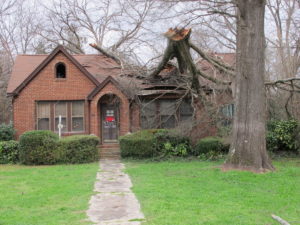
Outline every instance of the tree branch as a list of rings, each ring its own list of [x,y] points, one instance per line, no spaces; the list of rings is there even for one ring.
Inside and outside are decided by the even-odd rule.
[[[117,62],[117,63],[121,65],[121,60],[116,57],[113,55],[109,53],[105,50],[97,45],[98,44],[92,43],[94,44],[89,44],[89,45],[104,55],[112,59]]]
[[[214,66],[220,71],[223,71],[228,74],[232,76],[235,76],[234,69],[231,67],[227,65],[226,65],[218,60],[215,59],[209,56],[205,53],[199,48],[192,43],[190,41],[190,47],[194,50],[204,59],[210,63]]]
[[[291,225],[289,223],[278,216],[277,216],[273,214],[272,213],[271,217],[282,225]]]
[[[197,70],[197,73],[204,78],[213,82],[217,84],[229,85],[232,83],[230,82],[221,81],[219,80],[214,78],[207,75],[201,71],[199,70]]]
[[[300,80],[300,78],[287,78],[289,79],[276,80],[278,81],[270,82],[265,82],[265,85],[275,85],[280,83],[285,84],[288,82]]]

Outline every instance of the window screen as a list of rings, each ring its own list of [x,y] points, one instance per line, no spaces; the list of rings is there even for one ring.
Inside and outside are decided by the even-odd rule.
[[[141,118],[141,127],[144,129],[156,128],[157,127],[156,118],[157,110],[156,106],[156,102],[154,101],[150,101],[142,103]]]
[[[60,115],[61,117],[61,122],[63,126],[62,131],[62,133],[67,131],[67,103],[65,102],[59,102],[55,104],[55,130],[58,131],[59,117]]]
[[[222,107],[221,108],[220,110],[223,116],[227,118],[233,118],[234,114],[234,104],[230,104],[226,105]]]
[[[193,108],[190,101],[184,100],[183,100],[180,105],[179,109],[180,117],[180,121],[186,121],[192,119],[193,112]]]
[[[176,101],[174,100],[159,100],[160,118],[160,127],[163,128],[174,128],[176,124]]]
[[[37,105],[37,129],[40,130],[50,130],[50,103],[44,102],[38,102]]]
[[[78,132],[80,131],[84,131],[84,102],[82,101],[74,101],[76,102],[72,102],[72,131]]]

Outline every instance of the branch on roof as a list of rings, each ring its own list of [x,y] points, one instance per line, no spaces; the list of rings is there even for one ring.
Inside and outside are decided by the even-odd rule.
[[[178,63],[180,74],[189,74],[192,79],[192,87],[199,95],[200,91],[200,85],[199,81],[196,67],[192,59],[189,49],[190,49],[189,42],[189,38],[191,33],[191,29],[186,29],[170,28],[164,35],[168,40],[168,45],[164,53],[162,60],[154,71],[150,75],[151,78],[158,78],[160,73],[168,62],[171,59],[175,57]]]
[[[223,72],[223,71],[228,74],[235,77],[234,68],[223,63],[215,58],[211,57],[207,54],[205,53],[199,48],[192,43],[190,41],[190,47],[194,50],[204,59],[210,63],[215,67],[221,72]]]
[[[150,75],[150,77],[154,77],[154,78],[158,76],[159,74],[164,68],[170,59],[174,57],[173,48],[173,46],[169,43],[171,42],[169,42],[167,47],[163,55],[163,59],[162,60],[156,68]]]
[[[121,60],[115,56],[110,53],[109,53],[105,50],[96,44],[94,42],[93,44],[89,44],[89,45],[98,51],[102,54],[112,59],[117,62],[117,63],[121,65]]]
[[[192,86],[194,90],[196,90],[199,95],[201,84],[200,86],[199,76],[200,76],[217,84],[229,85],[231,82],[219,80],[208,75],[199,69],[197,67],[193,60],[190,52],[190,48],[194,49],[200,56],[220,71],[234,76],[235,74],[234,70],[231,66],[227,65],[220,61],[210,56],[205,53],[200,49],[191,43],[189,40],[191,33],[191,29],[187,29],[183,28],[182,29],[174,28],[170,28],[164,35],[168,40],[168,44],[166,48],[161,61],[154,71],[148,76],[155,79],[160,78],[159,74],[165,67],[169,60],[175,57],[177,60],[180,73],[185,75],[189,75],[192,79]]]
[[[219,80],[209,76],[200,70],[197,70],[197,73],[204,78],[213,82],[213,83],[225,85],[229,85],[232,83],[230,82],[221,81]]]

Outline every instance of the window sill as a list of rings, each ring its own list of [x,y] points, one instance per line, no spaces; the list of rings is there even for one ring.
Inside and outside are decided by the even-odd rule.
[[[66,78],[55,78],[55,81],[58,82],[65,82],[66,80]]]
[[[80,131],[82,132],[66,132],[61,134],[61,136],[63,136],[64,138],[64,136],[79,135],[88,135],[88,133],[84,131]],[[58,132],[54,132],[57,134],[58,134]]]

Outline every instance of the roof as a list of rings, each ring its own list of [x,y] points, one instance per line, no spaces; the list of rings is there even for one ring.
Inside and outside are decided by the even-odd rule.
[[[17,55],[15,62],[7,89],[7,93],[11,94],[13,93],[17,93],[30,82],[30,81],[43,67],[47,65],[50,61],[58,52],[62,52],[90,79],[97,85],[98,85],[102,82],[109,76],[115,77],[121,74],[121,69],[119,65],[112,59],[106,56],[102,55],[95,55],[97,54],[89,55],[77,54],[73,55],[69,54],[63,47],[59,46],[49,55]]]
[[[233,66],[235,63],[235,53],[211,53],[210,55],[211,57],[216,59],[230,66]],[[200,65],[201,68],[205,70],[206,69],[211,68],[212,66],[210,63],[205,60],[201,58],[202,59],[197,60],[197,64]]]
[[[185,82],[184,75],[182,78],[176,65],[171,62],[168,62],[163,69],[158,75],[159,79],[151,79],[147,80],[146,77],[143,82],[139,85],[143,90],[150,89],[155,90],[153,89],[159,90],[157,89],[172,90],[173,86],[179,87],[180,82]],[[201,58],[196,61],[196,66],[209,77],[214,78],[221,81],[228,82],[232,82],[232,76],[221,72],[217,69],[211,63],[204,59]],[[228,66],[235,67],[235,53],[209,53],[210,57],[214,59],[219,61]],[[200,76],[199,77],[200,85],[204,88],[214,87],[215,89],[216,84],[209,80]],[[141,91],[142,95],[149,92]]]
[[[90,80],[96,84],[97,88],[90,94],[89,98],[104,86],[100,84],[110,81],[116,84],[116,83],[120,85],[122,91],[126,92],[127,96],[140,95],[151,95],[158,92],[150,91],[141,92],[141,90],[150,89],[155,90],[162,89],[170,91],[173,87],[172,78],[174,78],[178,71],[175,66],[169,63],[165,67],[160,73],[161,80],[153,83],[146,81],[148,80],[138,78],[135,76],[128,76],[133,73],[129,71],[123,71],[118,63],[111,58],[104,55],[92,54],[88,55],[80,54],[69,54],[62,46],[58,46],[50,55],[17,55],[8,86],[7,91],[8,94],[17,94],[42,70],[55,56],[59,52],[63,52]],[[208,75],[221,80],[226,81],[233,79],[227,75],[221,74],[208,62],[202,59],[197,61],[197,66]],[[231,66],[235,63],[235,53],[213,53],[212,56]],[[201,85],[211,85],[211,81],[203,78],[199,78]]]
[[[210,63],[204,59],[200,58],[196,63],[197,67],[207,75],[218,80],[225,82],[231,82],[232,80],[232,76],[228,75],[229,74],[222,73],[217,69]],[[212,53],[209,55],[213,58],[218,60],[228,66],[235,67],[235,53]],[[202,77],[198,77],[201,85],[211,86],[211,85],[215,86],[212,81],[209,81],[209,80]]]
[[[127,92],[126,92],[122,86],[120,86],[119,82],[114,79],[113,77],[109,76],[104,80],[104,81],[91,92],[88,96],[88,100],[92,100],[97,93],[101,90],[110,82],[114,84],[127,98],[131,98],[130,97]]]

